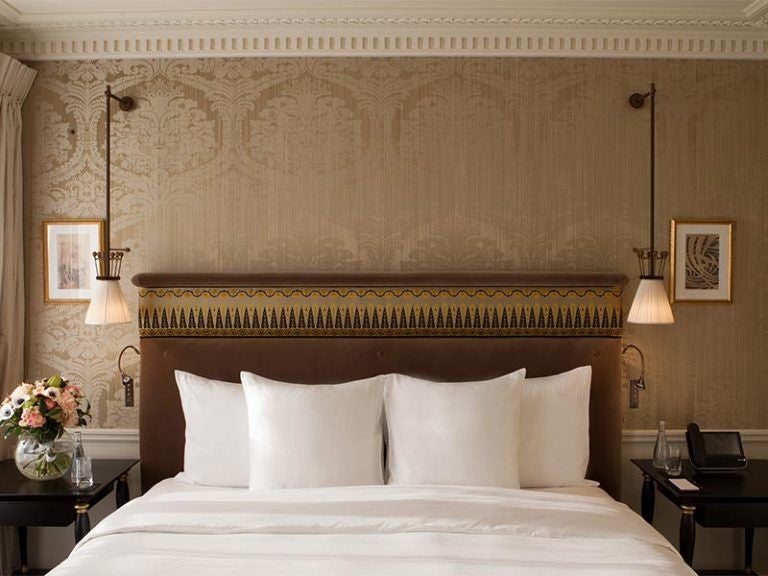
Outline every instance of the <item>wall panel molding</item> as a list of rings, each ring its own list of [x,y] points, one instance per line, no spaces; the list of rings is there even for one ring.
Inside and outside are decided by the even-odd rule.
[[[622,434],[622,443],[625,445],[650,445],[652,450],[655,443],[657,434],[657,430],[624,430]],[[768,429],[747,429],[745,430],[740,430],[742,441],[745,446],[745,452],[748,445],[756,445],[768,447]],[[667,430],[667,437],[669,441],[677,443],[685,443],[685,430]]]
[[[138,458],[139,433],[138,429],[116,428],[82,428],[80,431],[86,444],[92,447],[105,457],[115,457],[118,452],[122,453],[126,447],[135,446],[136,452]],[[640,447],[644,445],[652,451],[658,431],[645,429],[634,429],[622,431],[622,445],[627,446]],[[768,453],[768,429],[744,429],[739,431],[746,451],[749,446],[753,446],[758,450],[759,454]],[[669,441],[676,443],[685,443],[685,430],[667,430],[667,436]]]
[[[81,432],[86,452],[89,456],[96,458],[139,458],[139,429],[97,428],[83,428],[77,430]]]

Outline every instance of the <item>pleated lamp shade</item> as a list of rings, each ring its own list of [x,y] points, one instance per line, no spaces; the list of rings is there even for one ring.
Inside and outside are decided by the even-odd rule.
[[[102,325],[107,324],[126,323],[132,321],[128,308],[126,300],[119,283],[119,280],[111,279],[109,280],[96,280],[94,291],[85,319],[85,324]]]
[[[631,307],[626,322],[638,324],[674,324],[674,317],[662,278],[641,278]]]

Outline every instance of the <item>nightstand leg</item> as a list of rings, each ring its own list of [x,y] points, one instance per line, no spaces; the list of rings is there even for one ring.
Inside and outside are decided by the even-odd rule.
[[[644,478],[641,495],[641,516],[650,524],[654,523],[653,522],[655,503],[655,485],[652,479],[649,475],[644,474]]]
[[[130,498],[129,489],[127,479],[127,474],[121,474],[117,481],[115,493],[116,495],[116,507],[119,508],[128,502]]]
[[[27,574],[29,570],[27,548],[27,526],[17,526],[18,537],[19,541],[20,565],[19,574]]]
[[[752,574],[753,547],[754,539],[754,527],[745,527],[745,547],[744,566],[746,574]]]
[[[679,536],[680,538],[680,552],[685,562],[692,567],[695,543],[695,506],[682,505],[682,513]]]
[[[89,504],[76,504],[75,507],[76,516],[75,525],[75,539],[77,543],[91,530],[89,515],[88,516]]]

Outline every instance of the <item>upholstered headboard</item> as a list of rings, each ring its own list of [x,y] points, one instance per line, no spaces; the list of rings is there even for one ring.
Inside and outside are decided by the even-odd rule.
[[[524,366],[531,377],[555,374],[587,363],[594,367],[590,409],[590,474],[611,494],[618,497],[621,444],[620,359],[622,321],[621,294],[627,278],[619,274],[449,273],[421,274],[339,274],[139,274],[132,280],[139,288],[140,304],[141,368],[140,423],[142,482],[145,489],[183,469],[184,421],[173,373],[175,368],[226,381],[239,381],[240,370],[249,370],[274,379],[312,384],[341,382],[381,373],[400,372],[437,380],[461,381],[491,378]]]

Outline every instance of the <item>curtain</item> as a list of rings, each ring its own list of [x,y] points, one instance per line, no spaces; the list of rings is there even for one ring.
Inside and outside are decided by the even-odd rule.
[[[0,222],[2,226],[0,230],[0,399],[4,398],[23,378],[24,368],[24,336],[25,314],[23,254],[22,152],[21,145],[21,108],[37,72],[5,54],[0,54]],[[5,527],[0,530],[0,576],[11,574],[18,557],[14,529]],[[6,452],[5,442],[1,449]]]

